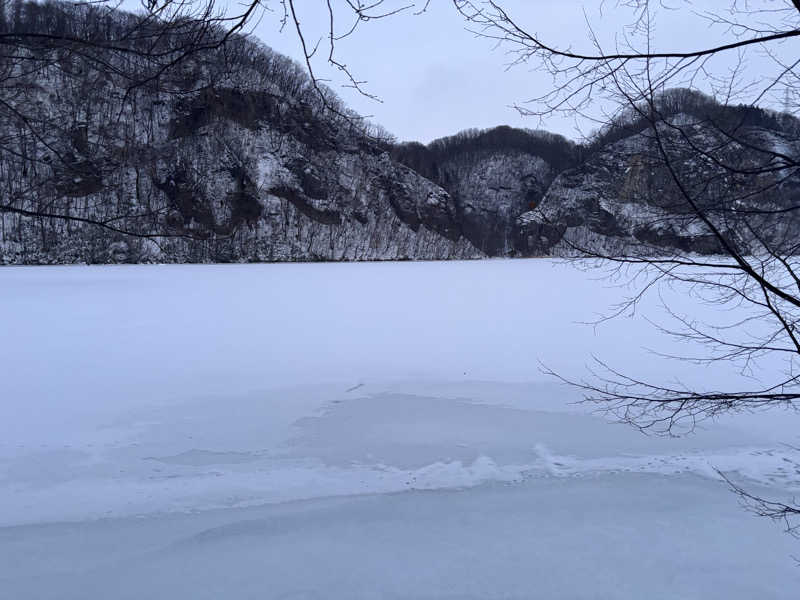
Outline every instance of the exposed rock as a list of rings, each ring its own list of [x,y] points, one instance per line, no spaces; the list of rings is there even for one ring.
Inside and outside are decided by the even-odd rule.
[[[0,263],[267,261],[434,259],[481,257],[483,253],[463,237],[454,200],[445,190],[390,157],[386,150],[370,139],[361,125],[322,105],[300,67],[267,49],[243,39],[235,41],[241,62],[235,70],[210,51],[194,73],[186,62],[187,79],[200,81],[207,75],[210,85],[196,85],[198,91],[169,94],[147,86],[130,90],[124,103],[126,81],[88,70],[78,76],[47,64],[30,75],[14,100],[37,112],[37,122],[52,124],[40,132],[43,144],[33,135],[16,137],[26,152],[0,154],[0,172],[12,175],[9,187],[19,210],[35,212],[45,205],[49,213],[108,223],[110,228],[55,218],[31,218],[19,212],[0,213]],[[120,241],[120,230],[139,234]],[[75,125],[73,114],[87,114]]]
[[[714,164],[672,141],[681,179],[710,221],[701,220],[682,196],[643,125],[634,119],[613,123],[584,147],[549,133],[500,127],[485,131],[471,130],[426,145],[377,143],[332,94],[323,104],[300,66],[249,40],[236,38],[229,56],[214,50],[182,65],[186,86],[173,95],[154,85],[128,89],[126,81],[89,63],[82,70],[61,68],[62,55],[15,79],[9,99],[42,128],[29,131],[18,122],[0,122],[0,137],[7,141],[0,156],[3,201],[14,209],[0,213],[0,263],[267,261],[431,259],[572,254],[579,248],[597,252],[662,254],[674,252],[717,253],[723,249],[711,225],[741,252],[759,248],[748,225],[756,225],[776,248],[790,248],[800,236],[796,209],[800,183],[793,169],[773,169],[755,177],[746,173],[764,159],[747,144],[729,142],[703,126],[710,113],[724,121],[734,114],[738,134],[796,158],[800,148],[780,134],[789,125],[800,140],[800,125],[788,115],[772,115],[751,107],[725,108],[698,94],[681,90],[665,91],[662,103],[695,142],[715,150],[716,158],[741,167],[744,174],[714,172]],[[81,20],[84,8],[65,8],[65,18]],[[30,215],[25,213],[65,215],[75,220]],[[779,216],[762,214],[765,208],[781,210]],[[105,230],[86,221],[106,223]]]
[[[555,174],[551,166],[540,157],[513,151],[505,153],[493,152],[477,156],[467,161],[455,161],[443,167],[444,175],[451,184],[449,190],[454,199],[463,233],[475,246],[490,256],[514,255],[515,251],[515,223],[518,216],[538,204]]]
[[[562,255],[584,250],[591,252],[657,255],[675,253],[719,254],[725,250],[712,225],[734,249],[746,253],[760,250],[760,242],[754,238],[753,227],[776,250],[800,234],[800,223],[790,211],[800,197],[800,182],[794,171],[768,173],[733,182],[727,170],[719,168],[710,160],[703,164],[697,161],[697,152],[665,126],[660,138],[675,153],[670,162],[685,190],[709,221],[705,222],[676,185],[651,136],[645,132],[631,135],[598,150],[579,166],[561,173],[554,181],[537,208],[519,215],[517,248],[524,255]],[[683,127],[683,132],[691,136],[694,147],[726,148],[725,163],[746,170],[759,162],[755,152],[739,144],[721,143],[719,131],[703,125]],[[763,148],[778,144],[771,132],[760,127],[752,127],[739,132]],[[799,148],[783,149],[800,156]],[[760,214],[778,208],[779,214]]]

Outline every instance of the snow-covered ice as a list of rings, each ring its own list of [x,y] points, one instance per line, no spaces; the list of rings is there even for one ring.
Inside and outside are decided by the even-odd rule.
[[[566,375],[579,376],[593,353],[652,378],[676,374],[695,381],[732,381],[743,376],[727,365],[698,368],[662,359],[642,348],[670,349],[642,312],[594,327],[582,324],[618,301],[624,291],[567,264],[544,260],[431,263],[7,268],[0,271],[0,598],[622,598],[795,598],[800,579],[794,560],[799,544],[771,523],[744,512],[715,472],[718,468],[762,494],[784,498],[800,492],[799,418],[791,412],[742,415],[704,424],[693,436],[675,439],[651,437],[607,421],[576,401],[579,395],[542,375],[538,360]],[[759,374],[779,366],[764,363]]]

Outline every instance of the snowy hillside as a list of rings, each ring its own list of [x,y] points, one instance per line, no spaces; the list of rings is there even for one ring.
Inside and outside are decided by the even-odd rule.
[[[102,52],[99,61],[80,61],[74,54],[64,58],[57,49],[42,57],[37,49],[28,49],[9,99],[13,104],[3,115],[0,131],[5,137],[0,152],[3,203],[11,208],[0,213],[0,263],[215,262],[469,258],[483,255],[461,234],[453,201],[443,189],[390,158],[386,148],[371,136],[371,127],[353,117],[332,93],[323,104],[301,67],[251,40],[235,39],[222,48],[203,51],[185,61],[161,83],[130,88],[128,80],[106,65],[124,64],[129,72],[128,56]],[[24,11],[18,27],[36,32],[52,26],[80,30],[101,23],[101,34],[111,39],[123,14],[53,3],[40,10],[54,11],[59,19],[39,19],[37,11]],[[103,228],[82,221],[102,222]],[[48,215],[67,215],[67,220]]]

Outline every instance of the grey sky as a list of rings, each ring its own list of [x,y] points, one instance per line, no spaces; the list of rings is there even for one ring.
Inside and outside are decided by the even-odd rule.
[[[427,141],[468,128],[508,124],[521,127],[543,128],[575,138],[594,129],[593,123],[571,116],[549,118],[545,123],[522,117],[510,106],[541,94],[553,84],[549,74],[523,66],[506,69],[509,58],[503,49],[494,49],[492,41],[477,38],[465,28],[465,23],[452,7],[450,0],[433,0],[427,13],[416,17],[410,12],[387,19],[369,22],[338,47],[338,55],[383,103],[377,103],[341,86],[342,79],[325,66],[324,55],[313,63],[320,74],[331,78],[331,85],[355,110],[368,115],[403,140]],[[590,50],[589,27],[600,39],[608,49],[631,21],[631,11],[613,0],[503,0],[502,4],[524,28],[562,47]],[[663,1],[654,3],[656,42],[664,50],[693,49],[731,38],[725,27],[715,26],[698,15],[708,11],[720,11],[731,4],[728,0]],[[265,14],[254,32],[265,44],[300,61],[303,57],[295,31],[289,26],[283,33],[278,31],[279,14]],[[310,44],[326,33],[328,14],[323,0],[301,0],[301,23]],[[746,77],[755,76],[775,67],[756,51],[746,55]],[[711,65],[712,70],[723,73],[738,61],[734,51]],[[773,8],[786,4],[786,0],[749,0],[749,9]],[[703,80],[694,83],[703,89]]]
[[[367,81],[366,89],[381,98],[380,104],[342,87],[343,78],[325,64],[326,49],[321,49],[313,64],[318,75],[330,79],[330,85],[352,108],[378,122],[402,140],[428,141],[468,128],[508,124],[519,127],[544,128],[576,139],[597,127],[593,122],[571,115],[548,118],[547,122],[522,117],[510,106],[540,95],[552,87],[550,75],[523,65],[506,70],[509,57],[489,40],[476,38],[452,6],[451,0],[432,0],[426,15],[414,16],[412,11],[363,24],[353,36],[338,43],[337,56],[360,79]],[[554,45],[590,51],[589,35],[590,27],[606,49],[612,48],[633,17],[630,9],[618,0],[504,0],[500,2],[522,27]],[[696,49],[733,38],[725,26],[714,26],[700,15],[712,11],[730,17],[726,10],[734,0],[654,0],[655,44],[661,50]],[[301,62],[303,56],[298,36],[291,24],[280,32],[281,9],[278,0],[266,0],[268,8],[251,32],[268,46]],[[305,37],[311,45],[328,34],[328,13],[325,0],[296,0]],[[774,20],[771,10],[790,5],[789,0],[740,0],[737,5],[749,8],[749,23]],[[759,51],[750,50],[745,57],[745,69],[740,80],[762,76],[776,69],[776,65]],[[737,64],[737,52],[730,52],[709,64],[710,71],[722,74]],[[346,27],[347,6],[343,0],[331,0],[342,28]],[[795,61],[800,54],[800,42],[789,42],[778,51]],[[385,0],[386,6],[399,7],[414,2],[421,7],[425,0]],[[767,102],[780,106],[783,90],[775,90]],[[693,84],[703,90],[708,85],[702,77]],[[240,7],[236,0],[227,0],[229,7]],[[124,0],[126,6],[139,0]]]
[[[365,24],[338,48],[339,55],[359,78],[367,81],[366,89],[380,97],[382,102],[375,102],[341,86],[341,79],[320,60],[314,64],[332,80],[332,86],[356,111],[373,116],[372,120],[381,124],[401,139],[426,141],[472,127],[484,128],[502,124],[535,128],[539,124],[531,119],[522,118],[511,105],[533,96],[550,83],[549,76],[523,67],[506,70],[509,57],[488,40],[479,38],[465,29],[465,22],[453,9],[449,0],[434,0],[426,14],[418,16],[409,13]],[[541,31],[550,31],[561,40],[577,19],[582,34],[581,2],[513,1],[508,3]],[[267,14],[253,33],[276,50],[302,61],[303,56],[295,32],[287,27],[283,33],[278,32],[275,20]],[[304,0],[306,9],[301,22],[310,39],[317,39],[326,26],[327,13],[317,0]],[[575,124],[571,118],[546,123],[546,128],[573,137]]]

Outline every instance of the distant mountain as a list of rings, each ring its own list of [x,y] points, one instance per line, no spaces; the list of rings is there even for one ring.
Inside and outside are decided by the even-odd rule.
[[[63,52],[26,49],[35,68],[16,73],[3,92],[0,125],[0,200],[16,210],[0,212],[0,264],[65,263],[442,259],[567,254],[576,243],[618,249],[644,244],[652,253],[679,249],[711,254],[719,250],[715,240],[685,210],[662,169],[652,158],[654,149],[645,124],[633,114],[621,116],[583,146],[547,132],[504,128],[468,131],[424,145],[377,138],[375,127],[356,119],[330,91],[323,103],[302,67],[251,40],[237,37],[223,48],[204,51],[169,74],[169,86],[157,81],[131,89],[114,67],[118,54],[90,63]],[[742,132],[797,154],[782,132],[796,123],[790,117],[750,108],[724,108],[702,95],[676,90],[662,96],[664,113],[687,124],[698,139],[713,140],[707,117],[737,119]],[[0,27],[10,32],[92,31],[102,39],[115,39],[115,26],[136,18],[121,12],[99,12],[90,5],[17,3],[0,18]],[[797,180],[778,174],[769,198],[754,194],[745,207],[784,206],[796,198]],[[755,159],[742,145],[728,144],[725,151],[744,164]],[[782,219],[775,233],[788,238],[797,232],[793,220]],[[721,182],[713,190],[719,199],[737,182]],[[105,230],[80,219],[107,222]],[[74,220],[42,215],[70,214]],[[736,238],[747,244],[746,231]]]
[[[519,236],[516,251],[523,255],[573,255],[577,249],[616,254],[659,255],[675,251],[717,255],[723,251],[719,241],[688,201],[686,193],[731,244],[743,253],[765,251],[764,242],[773,250],[796,255],[800,229],[800,173],[795,165],[800,157],[800,121],[789,115],[747,106],[723,106],[703,94],[675,88],[658,97],[658,137],[650,124],[633,112],[619,116],[583,148],[581,162],[557,175],[536,209],[518,216]],[[662,153],[670,156],[669,164],[685,191],[679,190]]]
[[[467,130],[453,136],[436,140],[426,146],[416,143],[399,144],[392,147],[392,156],[445,189],[452,197],[463,234],[471,243],[489,256],[505,256],[518,254],[516,218],[538,204],[558,173],[578,162],[580,147],[561,136],[542,131],[523,130],[502,126],[486,130]]]

